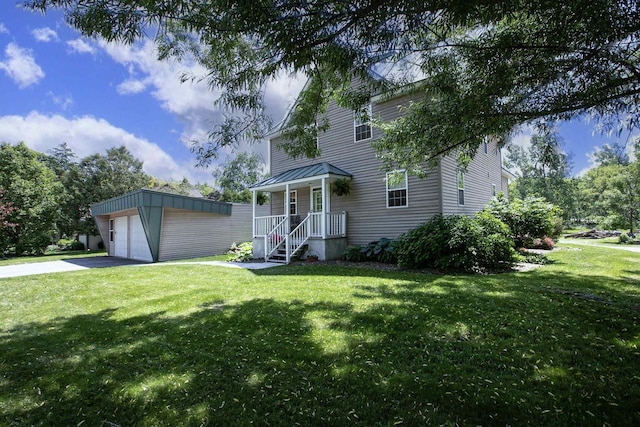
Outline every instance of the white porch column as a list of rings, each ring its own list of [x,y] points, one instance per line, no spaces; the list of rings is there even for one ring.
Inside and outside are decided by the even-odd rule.
[[[322,177],[322,209],[321,224],[322,238],[326,240],[327,234],[326,230],[327,228],[327,221],[328,205],[327,201],[328,197],[327,191],[328,193],[327,179]]]
[[[290,223],[290,185],[288,182],[285,187],[285,195],[284,199],[285,201],[284,212],[286,216],[286,223],[285,221],[286,227],[285,244],[286,250],[286,262],[288,263],[290,259],[290,251],[289,236],[291,228]]]
[[[256,190],[251,190],[252,192],[252,238],[256,236],[256,210],[257,198],[257,194]]]

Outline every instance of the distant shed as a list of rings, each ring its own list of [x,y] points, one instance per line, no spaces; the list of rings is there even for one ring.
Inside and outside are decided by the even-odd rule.
[[[113,256],[153,262],[213,255],[223,253],[235,242],[238,243],[252,240],[252,206],[214,201],[202,198],[190,197],[143,189],[91,205],[91,211],[99,230],[108,254]],[[265,212],[269,209],[265,206]]]

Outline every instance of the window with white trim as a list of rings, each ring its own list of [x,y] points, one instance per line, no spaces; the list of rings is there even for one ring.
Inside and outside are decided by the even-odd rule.
[[[458,201],[458,205],[463,206],[464,206],[465,202],[464,197],[464,171],[458,169],[457,174],[457,179]]]
[[[372,111],[372,107],[370,103],[369,105],[363,108],[362,110],[354,112],[354,139],[356,142],[371,139],[372,137],[372,128],[371,123]]]
[[[387,208],[404,207],[408,206],[408,179],[406,170],[399,170],[386,173],[386,182],[387,204]]]
[[[497,196],[496,185],[497,184],[492,184],[492,197],[496,197]]]
[[[293,215],[297,215],[297,190],[291,190],[289,194],[289,214]]]
[[[114,241],[115,228],[114,225],[114,219],[109,219],[109,241],[112,242]]]
[[[488,155],[489,148],[489,144],[487,138],[485,138],[482,143],[483,153],[486,155]]]

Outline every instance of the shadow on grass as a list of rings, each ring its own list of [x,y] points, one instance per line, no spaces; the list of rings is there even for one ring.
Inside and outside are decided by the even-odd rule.
[[[386,425],[402,422],[408,425],[453,423],[466,424],[603,425],[631,425],[640,423],[640,358],[637,347],[640,328],[639,314],[615,294],[605,303],[557,291],[581,283],[582,289],[611,290],[597,278],[543,274],[514,277],[508,284],[488,278],[411,275],[397,276],[398,284],[354,286],[354,299],[340,303],[258,299],[232,304],[219,299],[198,305],[191,314],[177,317],[159,313],[119,320],[117,309],[19,326],[0,335],[0,425],[100,425],[105,422],[121,425],[341,425],[345,424]],[[259,272],[264,275],[292,274],[290,270]],[[547,279],[542,289],[527,281]]]

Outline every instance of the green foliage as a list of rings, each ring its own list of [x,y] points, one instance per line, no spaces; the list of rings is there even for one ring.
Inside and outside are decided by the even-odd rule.
[[[264,165],[260,156],[255,153],[250,154],[246,152],[241,152],[234,158],[229,160],[217,171],[213,174],[216,179],[216,184],[220,189],[220,201],[240,203],[252,203],[252,194],[249,187],[261,180],[263,176],[262,169]],[[266,195],[262,194],[259,198],[263,205],[266,201]]]
[[[244,242],[237,245],[234,242],[231,247],[227,253],[227,261],[234,262],[250,262],[253,258],[253,242]]]
[[[636,241],[634,237],[630,237],[627,233],[621,233],[619,237],[619,243],[624,244],[632,244]]]
[[[355,262],[363,262],[367,260],[366,255],[361,245],[351,245],[353,246],[348,246],[343,254],[344,259],[348,261]]]
[[[350,194],[351,190],[351,180],[345,178],[343,179],[338,179],[334,181],[331,185],[331,190],[332,194],[339,196],[345,196]]]
[[[327,128],[324,115],[330,100],[355,111],[367,103],[373,94],[387,94],[421,77],[421,81],[405,91],[416,96],[406,115],[391,124],[376,145],[385,162],[412,171],[455,149],[471,155],[488,135],[503,140],[518,125],[590,115],[601,122],[605,130],[638,125],[638,29],[639,13],[634,0],[576,0],[568,2],[502,1],[445,2],[433,0],[393,0],[381,2],[285,1],[260,3],[235,1],[232,8],[227,0],[165,2],[28,0],[27,6],[42,11],[61,8],[68,22],[86,36],[131,43],[143,37],[153,25],[161,59],[195,57],[206,69],[205,76],[218,97],[214,101],[228,113],[224,122],[216,124],[208,139],[193,147],[199,158],[206,162],[225,146],[258,139],[271,127],[264,100],[267,85],[278,77],[297,72],[311,78],[291,112],[286,132],[290,155],[317,156],[316,135]],[[371,69],[384,73],[385,79],[373,79]],[[353,79],[363,83],[356,88],[349,87]]]
[[[515,254],[508,227],[498,219],[486,212],[481,212],[472,218],[465,216],[447,216],[437,215],[427,222],[404,234],[398,240],[395,249],[399,265],[403,267],[414,268],[433,268],[447,270],[475,271],[488,268],[502,268],[510,266],[514,260]]]
[[[4,220],[17,225],[15,227],[3,228],[5,251],[9,246],[16,255],[42,253],[49,243],[56,229],[56,223],[60,217],[60,207],[58,202],[63,192],[63,187],[53,171],[40,161],[38,153],[28,148],[23,142],[15,146],[7,144],[0,144],[0,188],[4,188],[5,203],[10,203],[15,209]]]
[[[485,210],[498,218],[508,225],[510,229],[515,243],[517,247],[531,247],[535,238],[543,239],[546,235],[555,238],[561,233],[561,223],[558,219],[561,215],[562,210],[541,198],[513,199],[508,201],[503,197],[497,197],[488,204]]]
[[[521,262],[533,264],[544,265],[551,263],[550,259],[546,255],[539,253],[525,251],[523,252],[519,252],[517,256],[518,261]]]
[[[85,249],[85,245],[81,242],[77,240],[73,239],[60,239],[56,244],[58,250],[63,251],[79,251]]]

